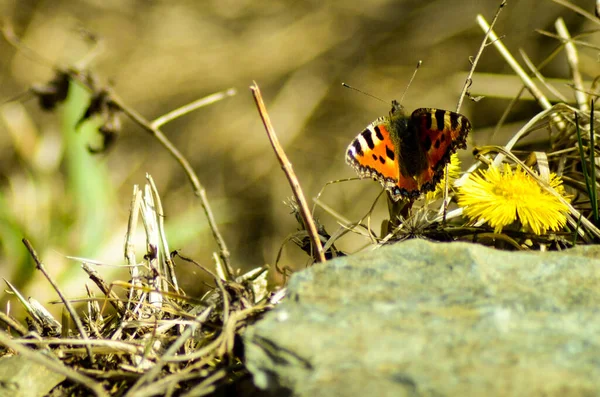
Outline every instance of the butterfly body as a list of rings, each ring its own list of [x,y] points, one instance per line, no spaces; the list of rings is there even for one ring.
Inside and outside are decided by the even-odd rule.
[[[380,117],[368,126],[352,141],[347,150],[346,160],[357,172],[361,178],[372,178],[380,182],[389,192],[394,202],[404,198],[413,199],[428,191],[432,191],[443,176],[445,166],[450,160],[450,156],[458,148],[466,148],[466,137],[471,128],[469,120],[464,116],[454,112],[432,108],[417,108],[409,117],[405,114],[403,108],[394,100],[389,116]]]

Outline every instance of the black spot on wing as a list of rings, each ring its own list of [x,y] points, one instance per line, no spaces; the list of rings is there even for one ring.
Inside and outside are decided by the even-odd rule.
[[[377,161],[378,159],[378,157],[374,154],[372,154],[372,157],[374,161]]]
[[[385,164],[386,160],[381,156],[379,156],[379,161],[382,163],[380,164]]]
[[[437,109],[435,112],[436,121],[437,125],[437,130],[442,131],[444,128],[444,117],[446,112],[445,110]]]
[[[361,156],[365,155],[364,154],[360,143],[358,139],[357,140],[356,138],[352,144],[355,150],[356,155]]]
[[[431,147],[432,143],[431,138],[428,136],[426,136],[426,138],[423,142],[423,147],[425,151],[429,151]]]
[[[446,138],[446,135],[445,134],[441,134],[440,139],[441,142],[444,142]]]
[[[384,138],[379,127],[380,126],[375,126],[374,129],[377,137],[381,142]]]
[[[395,155],[394,151],[390,149],[390,148],[386,146],[386,154],[389,159],[393,161],[395,160]]]
[[[434,145],[435,149],[439,149],[441,143],[439,139],[437,140],[436,140]],[[443,135],[442,136],[443,138]]]
[[[371,131],[367,129],[361,133],[362,136],[365,140],[368,146],[371,150],[373,150],[375,146],[371,135]]]

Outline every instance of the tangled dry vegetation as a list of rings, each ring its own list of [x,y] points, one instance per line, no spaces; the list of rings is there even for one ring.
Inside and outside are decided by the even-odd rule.
[[[204,188],[187,161],[160,131],[161,126],[187,113],[233,94],[230,90],[215,94],[151,121],[129,108],[110,88],[101,84],[83,63],[67,68],[56,68],[55,78],[46,85],[31,88],[43,109],[51,110],[65,99],[72,83],[86,87],[92,94],[92,100],[81,121],[100,115],[104,123],[99,130],[105,146],[90,151],[101,151],[115,142],[123,116],[128,116],[160,142],[182,167],[202,204],[218,249],[214,256],[215,270],[211,270],[169,248],[160,198],[150,175],[144,188],[134,187],[124,254],[131,281],[106,281],[94,266],[100,263],[88,258],[76,258],[102,295],[88,289],[88,298],[77,300],[67,299],[28,241],[23,241],[37,266],[52,285],[66,310],[60,323],[37,301],[25,298],[8,282],[9,289],[28,311],[27,326],[5,313],[0,313],[0,319],[6,327],[0,334],[4,359],[21,356],[59,375],[54,384],[47,384],[53,395],[86,395],[92,392],[97,396],[208,395],[221,388],[234,387],[247,378],[239,336],[245,328],[284,298],[286,289],[267,286],[268,266],[262,266],[241,275],[236,271],[212,213]],[[596,176],[598,172],[594,130],[600,125],[594,115],[594,101],[598,94],[597,78],[590,87],[585,86],[577,66],[577,47],[590,44],[570,36],[561,20],[556,22],[557,49],[541,65],[535,66],[522,54],[529,71],[523,70],[483,18],[477,19],[486,35],[478,55],[472,62],[474,71],[478,58],[487,46],[495,46],[523,81],[523,88],[534,95],[542,109],[503,146],[488,146],[475,148],[476,163],[462,174],[454,160],[447,170],[447,176],[435,192],[413,201],[389,202],[390,216],[379,233],[371,227],[369,213],[358,222],[348,221],[321,203],[321,207],[337,218],[341,227],[331,235],[314,219],[284,152],[279,145],[257,85],[251,87],[262,120],[294,193],[290,205],[301,229],[288,239],[301,247],[317,263],[343,254],[333,244],[345,234],[352,232],[364,235],[368,245],[380,246],[408,238],[419,237],[442,241],[474,241],[502,248],[519,249],[560,249],[599,241]],[[540,84],[551,90],[542,73],[547,60],[563,55],[571,67],[573,90],[578,106],[568,106],[567,99],[552,105],[539,88]],[[215,281],[209,292],[201,298],[187,296],[179,286],[174,268],[175,261],[200,268]],[[545,131],[544,148],[530,151],[516,150],[522,137]],[[141,218],[146,238],[145,256],[137,259],[132,238]],[[4,31],[5,37],[16,46],[23,47],[8,26]],[[480,100],[469,93],[470,77],[460,98]],[[571,5],[572,10],[599,23],[597,18]],[[73,304],[80,304],[85,309],[77,313]],[[277,270],[287,275],[289,270],[276,265]],[[547,211],[543,217],[535,215],[542,210]],[[478,202],[489,206],[476,207]]]
[[[15,353],[59,375],[53,384],[48,378],[39,380],[52,395],[89,395],[90,391],[99,396],[112,395],[208,395],[218,387],[238,387],[248,375],[242,363],[243,354],[238,338],[242,330],[283,298],[285,290],[267,291],[267,265],[242,274],[233,269],[228,250],[217,226],[203,186],[187,161],[160,130],[161,126],[196,109],[235,94],[232,89],[211,95],[150,121],[125,105],[112,90],[101,85],[96,77],[86,69],[84,63],[68,68],[56,67],[55,77],[46,85],[33,87],[30,91],[38,99],[40,107],[50,111],[66,99],[73,83],[82,85],[91,92],[90,104],[78,124],[94,117],[101,117],[102,123],[98,130],[102,137],[102,147],[87,147],[91,153],[102,152],[112,145],[121,128],[121,116],[127,115],[158,140],[181,165],[201,202],[220,252],[214,255],[215,271],[208,269],[192,259],[170,250],[164,227],[164,213],[156,185],[149,174],[144,188],[134,186],[124,247],[125,266],[130,270],[131,281],[106,281],[94,267],[103,264],[92,259],[74,257],[104,296],[99,297],[87,287],[88,298],[74,300],[66,297],[28,240],[22,239],[37,267],[56,291],[65,309],[63,321],[59,322],[34,298],[27,299],[7,280],[8,288],[28,312],[27,327],[6,313],[0,313],[0,319],[9,329],[0,333],[0,342],[4,347],[3,356],[7,359],[13,358]],[[190,297],[179,287],[174,262],[179,260],[192,264],[208,274],[214,283],[209,292],[200,298]],[[134,240],[140,217],[145,231],[146,245],[143,259],[136,258]],[[22,51],[29,51],[20,42],[9,26],[5,26],[4,33],[6,39]],[[74,308],[75,303],[84,303],[86,310],[79,314]],[[16,385],[33,381],[13,378]]]

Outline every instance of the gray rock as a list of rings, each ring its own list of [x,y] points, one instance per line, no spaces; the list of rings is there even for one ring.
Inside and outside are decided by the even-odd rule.
[[[65,376],[54,372],[43,366],[21,356],[5,356],[0,359],[0,397],[39,397],[47,395],[55,386],[65,380]]]
[[[286,300],[248,330],[244,336],[247,365],[257,386],[278,395],[315,396],[600,396],[600,246],[588,246],[558,253],[505,252],[467,243],[432,243],[421,240],[412,240],[374,251],[337,259],[294,274],[290,281]]]

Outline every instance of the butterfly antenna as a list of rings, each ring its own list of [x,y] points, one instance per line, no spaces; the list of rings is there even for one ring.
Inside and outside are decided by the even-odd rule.
[[[387,104],[390,102],[385,101],[382,99],[371,94],[356,88],[349,85],[345,83],[342,83],[342,86],[356,91],[360,93],[375,99]]]
[[[407,91],[414,79],[418,71],[418,70],[422,64],[422,60],[419,60],[414,71],[412,76],[401,97],[399,101],[400,105],[401,103],[402,105],[403,99]]]

